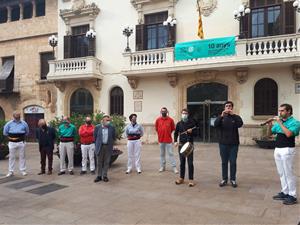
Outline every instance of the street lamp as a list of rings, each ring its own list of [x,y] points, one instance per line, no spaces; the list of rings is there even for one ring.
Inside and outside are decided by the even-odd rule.
[[[125,52],[131,52],[131,50],[129,46],[129,38],[133,32],[133,29],[128,26],[129,27],[124,28],[123,33],[123,35],[127,37],[127,47],[125,48]]]
[[[49,45],[53,48],[53,56],[55,59],[55,53],[54,49],[57,45],[58,44],[58,40],[56,36],[54,35],[53,35],[49,37],[48,40]]]
[[[240,20],[240,31],[239,38],[244,38],[243,24],[243,20],[245,16],[251,12],[251,9],[248,7],[244,8],[246,7],[244,5],[240,5],[238,9],[239,10],[234,10],[233,15],[234,13],[234,19],[238,20],[239,22]]]
[[[166,21],[163,22],[163,25],[166,26],[167,26],[168,36],[167,48],[168,47],[172,47],[173,43],[172,44],[171,36],[170,27],[172,27],[177,24],[177,20],[176,19],[171,17],[172,16],[169,16]]]
[[[96,33],[93,29],[89,29],[91,30],[87,31],[86,36],[87,38],[92,39],[96,37]]]

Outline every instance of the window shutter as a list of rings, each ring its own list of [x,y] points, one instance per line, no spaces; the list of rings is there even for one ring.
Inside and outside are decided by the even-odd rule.
[[[69,35],[65,35],[67,36],[64,36],[64,56],[65,60],[67,58],[71,58],[71,37],[73,36]]]
[[[243,23],[242,26],[242,30],[243,38],[249,38],[249,23],[250,15],[248,14],[244,16],[242,22]]]
[[[88,52],[88,56],[95,56],[95,48],[96,50],[95,46],[96,42],[96,38],[89,38]]]
[[[170,34],[169,39],[170,37],[170,43],[172,43],[171,46],[168,47],[174,47],[176,42],[176,25],[173,26],[170,26]]]
[[[145,45],[144,32],[144,26],[145,28],[144,24],[140,24],[136,25],[136,51],[141,51],[145,49]]]
[[[295,33],[295,9],[293,7],[293,2],[285,2],[284,5],[284,33],[286,34],[290,34]]]

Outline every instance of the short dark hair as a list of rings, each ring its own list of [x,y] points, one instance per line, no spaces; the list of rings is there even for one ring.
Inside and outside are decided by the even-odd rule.
[[[286,110],[290,112],[290,116],[291,115],[293,114],[293,110],[292,105],[285,103],[283,104],[281,104],[280,107],[285,107]]]
[[[132,120],[132,116],[133,118],[134,116],[137,117],[137,114],[134,114],[134,113],[130,115],[129,118],[130,122]]]
[[[231,101],[227,101],[224,103],[224,107],[226,104],[231,104],[232,107],[234,107],[234,103]]]
[[[163,109],[167,111],[169,110],[165,107],[162,107],[161,110],[163,110]]]
[[[181,112],[185,112],[189,113],[189,110],[187,108],[183,108],[181,111]]]

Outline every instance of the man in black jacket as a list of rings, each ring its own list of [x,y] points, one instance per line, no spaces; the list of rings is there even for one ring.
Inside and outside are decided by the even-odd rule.
[[[37,174],[40,175],[45,174],[46,160],[46,155],[48,158],[48,173],[46,174],[50,175],[52,174],[53,154],[54,144],[56,137],[56,132],[54,128],[50,127],[48,127],[45,120],[44,119],[40,119],[38,123],[39,128],[36,131],[36,138],[38,141],[41,160],[41,171]]]
[[[233,102],[227,101],[224,105],[224,110],[220,116],[215,120],[214,126],[219,129],[219,142],[220,154],[222,161],[222,180],[219,185],[221,187],[225,186],[228,181],[228,162],[230,162],[230,180],[232,187],[237,188],[236,177],[236,162],[238,150],[239,142],[239,137],[238,128],[242,127],[243,123],[241,117],[233,113]]]
[[[189,182],[189,186],[192,187],[195,185],[193,180],[194,176],[193,155],[193,151],[186,157],[185,155],[180,153],[180,151],[182,147],[186,142],[191,142],[189,143],[193,144],[193,136],[195,133],[195,129],[196,124],[194,120],[188,117],[188,110],[184,108],[181,112],[181,121],[180,121],[176,124],[176,128],[174,134],[174,138],[175,146],[177,146],[178,145],[177,140],[179,135],[179,146],[178,151],[179,149],[180,167],[180,178],[174,182],[178,185],[184,183],[185,171],[186,158],[187,158],[188,164]]]

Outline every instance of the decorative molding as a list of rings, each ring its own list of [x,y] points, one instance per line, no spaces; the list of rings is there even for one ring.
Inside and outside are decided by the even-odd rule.
[[[144,22],[144,11],[145,11],[144,7],[145,5],[149,5],[154,4],[158,2],[165,2],[169,5],[167,5],[168,11],[168,15],[172,17],[174,17],[174,12],[175,4],[179,1],[177,0],[159,0],[161,1],[153,0],[130,0],[131,3],[137,11],[138,13],[138,22],[139,24],[143,24]]]
[[[248,79],[248,73],[249,69],[247,68],[237,68],[236,70],[236,74],[237,82],[240,84],[244,84]]]
[[[130,85],[132,89],[136,89],[138,85],[138,78],[136,77],[127,77],[129,85]]]
[[[206,17],[210,16],[217,7],[217,0],[197,0],[200,8],[201,14],[202,15]]]
[[[102,89],[102,80],[100,79],[96,79],[95,81],[95,85],[94,83],[96,89],[99,91]]]
[[[242,5],[250,7],[249,6],[249,0],[242,0]]]
[[[294,64],[292,67],[293,75],[293,79],[296,81],[300,81],[300,64]]]
[[[58,91],[64,92],[65,90],[65,82],[56,81],[55,83],[54,81],[55,86],[60,90]]]
[[[214,81],[216,78],[218,71],[216,70],[208,70],[206,71],[199,71],[195,72],[195,74],[196,78],[200,80],[205,82]]]
[[[167,76],[169,81],[170,87],[171,85],[174,89],[177,85],[178,81],[178,75],[175,73],[171,74],[168,74]]]

